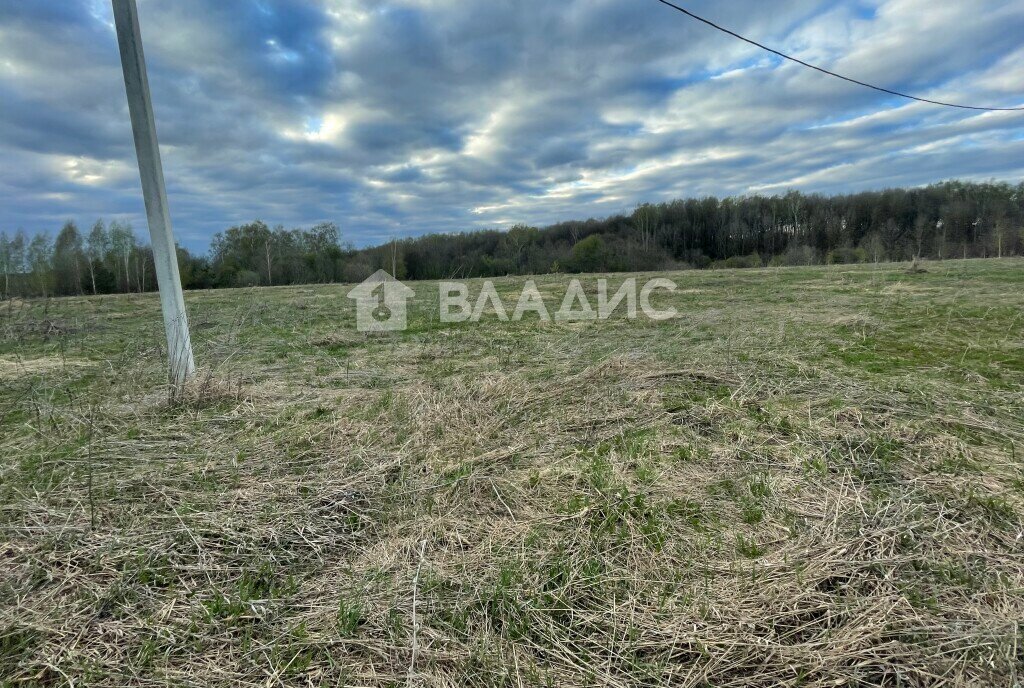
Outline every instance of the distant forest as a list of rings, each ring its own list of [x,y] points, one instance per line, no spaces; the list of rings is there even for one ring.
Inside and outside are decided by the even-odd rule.
[[[828,196],[791,191],[785,195],[690,199],[638,206],[630,213],[605,218],[564,222],[543,228],[518,225],[509,229],[426,235],[359,250],[344,242],[339,227],[329,222],[306,229],[272,228],[259,220],[215,234],[207,256],[177,249],[183,286],[188,289],[360,281],[380,267],[394,272],[399,279],[438,279],[550,273],[608,272],[851,263],[1019,255],[1024,253],[1024,184],[949,182],[924,187]],[[0,233],[0,297],[17,297],[152,291],[156,286],[151,247],[137,238],[131,225],[100,220],[87,230],[68,221],[52,240],[48,234]]]

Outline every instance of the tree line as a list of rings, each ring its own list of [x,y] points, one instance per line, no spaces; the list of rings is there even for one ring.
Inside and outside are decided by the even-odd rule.
[[[183,286],[188,289],[360,281],[382,267],[401,279],[439,279],[561,272],[597,272],[869,262],[1020,255],[1024,252],[1024,184],[948,182],[924,187],[826,196],[792,191],[783,195],[693,198],[638,206],[631,212],[600,219],[564,222],[544,228],[517,225],[506,231],[493,230],[426,235],[359,250],[342,241],[338,226],[325,222],[309,228],[273,228],[258,220],[216,233],[206,256],[177,248]],[[68,221],[52,240],[48,234],[0,233],[1,296],[38,296],[150,291],[156,288],[151,247],[137,238],[129,224],[98,220],[87,233]]]
[[[98,220],[86,234],[73,221],[66,222],[53,239],[44,232],[29,237],[22,229],[11,235],[0,232],[0,297],[52,296],[144,292],[157,289],[152,248],[136,236],[130,224]],[[323,223],[308,229],[269,228],[264,222],[256,221],[215,234],[208,255],[197,255],[180,246],[176,247],[180,274],[184,289],[199,289],[342,281],[350,274],[355,250],[341,243],[339,229],[332,223]]]

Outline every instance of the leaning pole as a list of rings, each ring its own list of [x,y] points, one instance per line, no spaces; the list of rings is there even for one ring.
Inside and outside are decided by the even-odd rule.
[[[169,211],[141,37],[136,0],[111,0],[141,181],[152,247],[167,341],[170,381],[178,386],[194,374],[195,367]]]

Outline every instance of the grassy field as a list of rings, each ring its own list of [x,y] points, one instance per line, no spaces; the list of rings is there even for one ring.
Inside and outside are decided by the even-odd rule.
[[[663,322],[621,319],[581,323],[499,322],[442,325],[436,317],[436,284],[417,283],[409,331],[387,335],[359,335],[344,285],[187,293],[201,376],[180,395],[166,389],[158,299],[154,294],[0,303],[0,685],[383,686],[798,686],[1020,685],[1024,654],[1024,260],[931,262],[921,274],[900,265],[671,273],[680,289],[658,301],[678,307],[681,317]],[[555,308],[568,277],[536,278]],[[512,306],[523,279],[496,281]]]

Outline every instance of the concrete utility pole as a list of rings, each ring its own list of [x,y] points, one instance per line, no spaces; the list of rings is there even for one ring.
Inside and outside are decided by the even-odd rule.
[[[155,265],[160,298],[167,339],[171,383],[180,384],[194,374],[195,367],[186,312],[180,280],[175,243],[169,213],[155,123],[142,44],[136,0],[111,0],[128,102]]]

